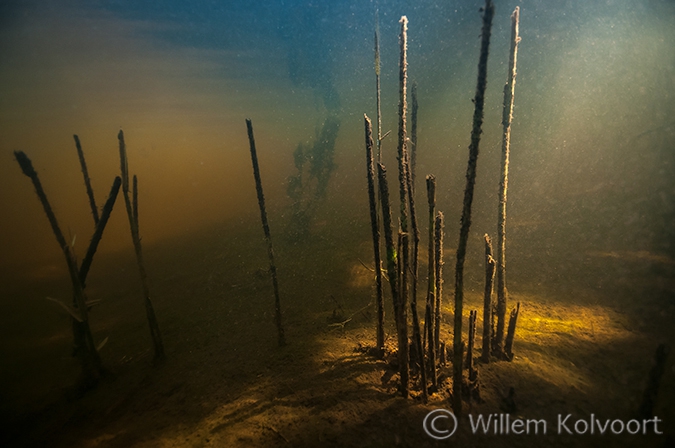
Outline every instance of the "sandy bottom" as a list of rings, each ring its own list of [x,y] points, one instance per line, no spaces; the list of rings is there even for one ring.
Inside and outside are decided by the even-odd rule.
[[[100,353],[110,373],[96,389],[75,400],[71,393],[79,368],[72,356],[69,317],[44,296],[66,299],[71,293],[61,259],[50,265],[17,269],[3,279],[0,351],[1,414],[0,446],[108,447],[249,446],[443,446],[667,446],[675,440],[675,355],[669,357],[655,409],[664,435],[558,435],[558,415],[570,415],[569,428],[579,419],[630,420],[639,408],[658,343],[673,343],[675,308],[672,261],[609,254],[589,254],[578,260],[591,278],[605,277],[596,284],[569,275],[553,283],[527,277],[510,282],[511,305],[520,300],[521,312],[512,362],[479,363],[480,401],[464,402],[465,412],[473,416],[510,413],[510,419],[545,419],[548,434],[473,434],[467,414],[450,440],[435,441],[422,430],[424,415],[436,408],[449,408],[451,365],[443,368],[441,389],[424,405],[417,389],[407,401],[398,395],[398,374],[390,362],[369,357],[365,349],[374,343],[373,274],[362,265],[371,259],[370,241],[338,238],[342,230],[320,222],[311,240],[297,245],[279,238],[275,241],[288,346],[278,349],[273,321],[273,295],[267,269],[266,252],[260,229],[254,223],[237,223],[207,230],[201,234],[145,248],[151,288],[169,359],[161,365],[153,367],[151,346],[133,253],[104,255],[94,262],[87,289],[89,296],[104,301],[90,313],[95,340],[109,339]],[[452,260],[447,259],[443,338],[450,343]],[[468,286],[465,315],[482,304],[480,283]],[[388,345],[396,339],[389,308]],[[482,334],[480,312],[477,333]]]

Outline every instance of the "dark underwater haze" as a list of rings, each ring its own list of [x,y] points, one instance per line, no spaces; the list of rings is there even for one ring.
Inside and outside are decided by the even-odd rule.
[[[394,171],[399,16],[409,18],[409,79],[419,87],[418,191],[423,191],[420,179],[430,172],[438,178],[439,209],[446,211],[448,246],[455,247],[470,130],[480,30],[479,2],[319,1],[236,2],[4,1],[0,9],[0,264],[44,275],[64,263],[29,180],[21,174],[11,152],[23,149],[32,159],[63,228],[75,241],[81,257],[93,228],[72,135],[80,135],[98,203],[102,203],[119,168],[116,134],[125,131],[131,172],[139,175],[141,233],[146,247],[170,237],[189,237],[190,233],[225,221],[256,218],[257,212],[244,119],[253,119],[273,235],[283,232],[288,213],[287,178],[294,174],[293,153],[299,143],[312,143],[329,115],[341,122],[335,146],[335,169],[316,221],[351,220],[368,240],[362,113],[375,118],[373,43],[375,9],[379,9],[382,59],[383,131],[395,130],[384,142],[385,162]],[[496,233],[502,90],[507,73],[509,17],[515,6],[521,6],[521,35],[513,128],[509,198],[509,255],[514,260],[563,264],[570,253],[591,257],[611,253],[673,263],[675,234],[675,4],[672,0],[560,1],[497,1],[489,66],[485,122],[479,162],[471,245],[479,251],[482,233]],[[132,247],[120,201],[99,250],[104,253]]]

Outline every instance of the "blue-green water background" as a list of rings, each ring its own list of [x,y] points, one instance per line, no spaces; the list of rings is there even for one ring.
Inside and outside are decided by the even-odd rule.
[[[0,232],[5,264],[51,258],[58,253],[28,183],[14,164],[12,151],[25,150],[39,169],[60,218],[74,235],[89,234],[91,225],[71,136],[75,132],[83,141],[95,190],[102,197],[117,169],[115,136],[120,128],[126,132],[133,172],[138,172],[145,194],[144,233],[150,242],[255,211],[243,118],[251,117],[257,132],[262,169],[271,210],[282,213],[287,204],[285,181],[293,173],[292,152],[300,142],[312,142],[327,115],[338,115],[341,125],[335,149],[336,170],[325,201],[354,211],[354,216],[366,221],[361,114],[375,115],[373,33],[378,10],[382,58],[383,132],[395,128],[397,122],[398,20],[404,13],[409,19],[409,78],[419,85],[419,174],[433,173],[438,177],[440,208],[457,215],[470,130],[480,25],[479,4],[468,2],[132,2],[35,2],[2,2],[0,50],[0,148],[3,153]],[[671,50],[675,6],[670,1],[549,2],[497,2],[490,56],[485,122],[477,188],[475,221],[476,234],[494,233],[502,93],[508,56],[509,15],[516,5],[521,7],[521,37],[513,128],[510,213],[514,226],[539,229],[537,244],[567,247],[570,239],[579,244],[578,250],[642,250],[671,256],[673,251],[673,192],[675,56]],[[104,250],[119,248],[115,241],[124,237],[123,220],[113,221]],[[385,154],[395,151],[394,132],[384,145]],[[452,217],[450,234],[459,218]]]

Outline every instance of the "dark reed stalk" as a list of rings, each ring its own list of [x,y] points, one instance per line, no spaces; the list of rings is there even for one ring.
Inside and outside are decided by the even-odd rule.
[[[121,129],[118,135],[122,184],[122,190],[128,218],[141,281],[145,308],[154,350],[154,362],[161,362],[166,358],[161,333],[152,302],[150,298],[150,293],[146,269],[144,264],[141,241],[138,224],[137,181],[134,181],[133,204],[129,194],[129,174],[127,157],[123,131]]]
[[[371,228],[373,240],[374,257],[377,303],[377,315],[378,319],[377,324],[376,337],[377,351],[381,357],[384,353],[384,303],[382,279],[380,247],[380,235],[375,188],[374,158],[373,151],[372,124],[371,120],[364,114],[366,154],[368,193],[370,210]]]
[[[466,360],[468,372],[468,396],[470,409],[471,411],[471,402],[474,397],[479,398],[479,391],[478,372],[475,367],[474,356],[477,315],[477,310],[471,310],[469,318],[468,343],[467,352],[467,358]]]
[[[504,346],[504,357],[510,362],[513,358],[513,354],[512,350],[513,342],[515,335],[516,326],[520,308],[520,302],[518,302],[516,307],[511,311],[508,327],[507,333]]]
[[[121,179],[118,175],[114,181],[107,200],[102,210],[100,218],[97,224],[86,253],[80,266],[78,275],[83,289],[86,287],[86,279],[99,243],[101,239],[111,213],[119,191],[121,183]],[[79,350],[86,346],[86,331],[81,321],[73,319],[72,323],[74,339],[74,353],[77,354]],[[77,308],[77,298],[74,294],[74,304]]]
[[[400,18],[401,30],[399,38],[400,50],[399,73],[399,117],[398,140],[398,174],[400,198],[400,209],[401,229],[403,236],[401,255],[401,269],[400,306],[398,311],[401,315],[399,319],[401,326],[400,330],[405,338],[406,343],[399,347],[402,352],[402,356],[407,367],[409,360],[407,337],[408,271],[410,264],[409,256],[408,215],[408,191],[406,178],[407,160],[406,142],[407,138],[406,122],[407,104],[406,96],[407,88],[407,25],[408,21],[406,15]],[[404,383],[404,396],[408,397],[408,372],[406,371],[401,383]]]
[[[23,151],[15,151],[14,155],[24,175],[28,176],[31,180],[33,184],[39,199],[47,216],[49,222],[54,234],[61,249],[64,250],[64,255],[67,255],[64,248],[69,247],[59,226],[56,218],[42,186],[37,173],[34,169],[31,161]]]
[[[382,130],[381,107],[381,83],[380,79],[381,71],[380,48],[379,41],[379,19],[378,10],[376,10],[374,40],[374,63],[376,79],[376,102],[377,136],[376,134],[377,163],[382,163],[382,155],[381,144],[383,139]],[[380,209],[381,198],[379,192],[379,188],[376,187],[377,193],[377,210]],[[382,270],[381,265],[375,268]]]
[[[406,181],[407,185],[410,216],[410,221],[413,243],[412,258],[410,268],[412,276],[411,291],[411,304],[413,331],[413,338],[416,346],[420,367],[423,398],[426,403],[428,397],[425,361],[418,313],[417,302],[418,273],[419,269],[418,265],[420,234],[417,222],[412,173],[406,159]]]
[[[98,381],[104,372],[100,357],[96,348],[88,321],[87,307],[82,284],[78,272],[77,265],[58,223],[55,215],[31,161],[23,151],[15,151],[14,155],[23,173],[30,178],[58,243],[64,255],[68,268],[73,288],[74,300],[80,314],[80,321],[73,325],[74,340],[76,348],[76,353],[81,362],[82,370],[82,383],[85,388],[93,387]]]
[[[413,81],[411,92],[412,97],[411,120],[411,137],[410,141],[411,145],[410,158],[410,168],[412,180],[412,188],[410,188],[411,193],[415,191],[416,171],[417,145],[417,120],[418,108],[417,87],[417,83]]]
[[[376,79],[376,100],[377,130],[376,142],[377,146],[377,162],[382,163],[381,150],[382,134],[381,111],[381,88],[380,81],[381,67],[379,41],[379,19],[376,12],[376,21],[374,37],[374,46],[375,60],[374,60]]]
[[[442,272],[444,263],[442,254],[443,252],[444,226],[444,214],[438,210],[436,217],[435,224],[435,244],[434,253],[435,258],[434,263],[436,271],[435,276],[435,307],[434,335],[435,351],[438,353],[440,349],[440,326],[442,314],[442,295],[443,279]]]
[[[434,340],[435,302],[435,253],[434,249],[435,221],[435,205],[436,201],[435,190],[435,177],[429,174],[426,178],[428,206],[429,207],[428,224],[428,278],[425,317],[425,327],[424,334],[427,340],[429,362],[429,366],[431,374],[431,381],[435,389],[438,387],[438,382],[436,366],[436,345]]]
[[[407,352],[407,333],[405,330],[405,322],[400,322],[401,313],[398,311],[401,306],[399,292],[398,256],[395,246],[393,235],[392,222],[392,215],[390,206],[388,185],[386,177],[386,167],[382,164],[378,162],[378,182],[380,193],[383,215],[383,225],[385,238],[387,269],[394,307],[398,341],[398,357],[401,381],[401,389],[403,396],[407,398],[408,393],[409,370],[407,357],[404,358],[402,347],[405,347]]]
[[[264,196],[259,167],[253,131],[252,123],[250,119],[246,119],[247,130],[250,146],[250,150],[257,195],[261,218],[265,239],[267,243],[268,254],[270,265],[270,273],[272,278],[275,300],[275,323],[277,328],[278,338],[278,345],[281,347],[286,345],[285,335],[282,323],[282,316],[276,266],[274,260],[274,253],[271,238],[270,230],[266,213]]]
[[[492,300],[494,279],[495,273],[496,263],[493,257],[493,252],[491,240],[488,234],[484,234],[485,246],[485,262],[486,274],[484,296],[483,323],[482,350],[482,354],[481,358],[484,363],[489,363],[491,351],[492,329],[491,325],[492,319]]]
[[[94,193],[92,188],[90,179],[84,155],[78,135],[73,135],[75,142],[79,160],[81,168],[90,205],[95,226],[97,226],[99,221],[99,216],[97,206],[95,200]]]
[[[508,80],[504,87],[504,96],[502,122],[503,127],[502,144],[501,173],[499,192],[498,230],[497,259],[497,326],[495,338],[496,346],[494,350],[501,352],[503,339],[507,305],[506,270],[505,261],[506,229],[506,214],[510,144],[511,125],[513,116],[518,45],[520,41],[519,32],[519,7],[516,7],[511,17],[511,35]]]
[[[114,180],[107,200],[103,207],[102,212],[87,250],[79,269],[79,277],[83,287],[86,285],[86,278],[98,246],[102,237],[103,233],[108,221],[120,189],[121,183],[121,179],[118,175]]]
[[[462,344],[463,275],[464,271],[464,263],[471,222],[471,211],[475,181],[480,138],[482,131],[484,100],[487,81],[487,66],[491,29],[494,12],[494,6],[491,0],[486,0],[482,18],[483,22],[481,37],[481,48],[478,69],[477,86],[474,100],[475,108],[473,118],[473,124],[466,177],[459,241],[457,251],[457,258],[455,274],[455,305],[453,351],[454,355],[453,366],[453,410],[456,416],[461,416],[462,410],[462,363],[463,359]]]
[[[474,366],[474,358],[473,353],[474,353],[476,326],[477,311],[471,309],[469,319],[468,342],[467,353],[467,357],[466,361],[469,374],[469,381],[471,382],[475,381],[477,377],[477,373]]]
[[[646,419],[654,417],[654,409],[657,403],[657,399],[660,386],[663,376],[666,371],[667,359],[670,351],[670,347],[664,343],[660,343],[657,348],[654,357],[654,363],[650,370],[647,385],[644,391],[642,401],[637,413],[638,418]]]

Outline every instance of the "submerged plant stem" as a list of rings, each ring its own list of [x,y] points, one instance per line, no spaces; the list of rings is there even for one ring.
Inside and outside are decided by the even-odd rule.
[[[504,333],[507,304],[506,269],[505,261],[506,231],[506,213],[510,148],[511,122],[512,124],[515,89],[518,45],[520,41],[519,32],[519,7],[516,7],[511,17],[512,24],[511,29],[511,36],[508,79],[504,87],[504,97],[502,123],[503,127],[501,169],[501,176],[499,190],[498,232],[497,255],[497,325],[494,351],[503,352],[502,344]]]
[[[285,335],[282,323],[282,317],[278,284],[276,266],[274,260],[274,254],[269,226],[265,207],[265,203],[254,137],[251,119],[247,119],[246,122],[253,168],[253,172],[256,185],[256,189],[263,230],[267,244],[268,254],[270,265],[270,273],[272,278],[275,300],[275,323],[277,328],[278,338],[278,344],[280,347],[286,345]]]
[[[435,206],[436,202],[435,189],[435,177],[429,174],[426,178],[428,206],[429,211],[428,220],[428,278],[425,317],[425,336],[427,340],[429,363],[429,367],[431,374],[431,381],[434,387],[438,387],[438,382],[436,364],[436,345],[434,336],[435,334],[435,296],[436,292],[435,277],[436,272],[435,255]]]
[[[373,151],[372,124],[369,118],[364,114],[366,154],[368,194],[370,210],[371,228],[373,240],[375,273],[376,279],[377,309],[377,314],[378,318],[376,334],[376,339],[377,349],[380,354],[384,354],[384,304],[382,278],[380,247],[380,234],[378,218],[375,188],[374,158]]]
[[[420,234],[417,221],[412,174],[410,166],[406,158],[405,165],[407,193],[409,205],[410,217],[410,228],[413,240],[412,257],[410,268],[412,274],[411,291],[411,306],[414,344],[415,344],[421,373],[420,377],[423,395],[423,400],[427,402],[427,384],[424,353],[417,306],[418,268]]]
[[[154,360],[158,362],[162,361],[166,358],[161,334],[159,326],[151,299],[146,269],[144,264],[140,234],[139,235],[137,196],[137,179],[134,180],[134,189],[133,196],[135,199],[133,204],[129,194],[129,174],[127,157],[123,131],[121,129],[118,135],[121,168],[122,190],[131,231],[131,234],[136,256],[142,287],[146,312],[154,350]]]
[[[376,137],[377,153],[377,164],[382,162],[381,146],[382,138],[381,104],[381,88],[380,81],[381,67],[379,41],[379,20],[376,16],[376,21],[374,37],[374,46],[375,60],[374,60],[376,79],[376,105],[377,133]]]
[[[398,155],[400,207],[401,230],[403,234],[401,252],[401,277],[399,317],[400,326],[399,349],[403,361],[405,365],[401,372],[402,393],[404,397],[408,397],[409,383],[409,378],[408,363],[409,365],[407,318],[408,288],[408,270],[410,265],[409,254],[408,217],[408,208],[407,165],[406,138],[407,140],[406,119],[407,102],[406,98],[407,80],[407,27],[408,21],[406,16],[402,16],[400,20],[401,28],[399,39],[400,49],[399,74],[399,117],[398,140]]]
[[[82,369],[82,383],[85,388],[89,388],[95,385],[104,372],[100,357],[94,343],[89,324],[83,285],[78,272],[77,263],[63,234],[37,174],[28,156],[23,151],[16,151],[14,155],[23,173],[31,179],[38,197],[41,203],[57,241],[65,257],[73,289],[74,301],[80,315],[79,319],[73,319],[73,332],[76,354],[80,360]]]
[[[91,183],[84,155],[78,135],[73,135],[75,141],[78,158],[80,163],[83,176],[91,210],[94,221],[95,226],[98,225],[99,220],[99,216]]]
[[[463,282],[464,264],[471,221],[471,212],[479,151],[480,138],[482,131],[483,115],[485,92],[487,81],[487,65],[492,22],[494,11],[494,6],[492,0],[486,0],[485,6],[483,10],[483,23],[481,37],[481,47],[478,67],[477,86],[474,101],[475,106],[468,161],[459,239],[455,275],[455,303],[453,349],[454,356],[453,365],[453,409],[456,416],[461,416],[462,408],[462,386],[463,378],[462,374],[463,356],[462,330],[463,294]]]
[[[392,215],[390,206],[388,185],[386,175],[386,167],[382,164],[378,162],[378,183],[380,192],[383,216],[383,226],[385,237],[387,271],[392,294],[398,341],[398,358],[401,377],[408,374],[408,369],[407,358],[404,358],[402,345],[407,347],[407,332],[405,328],[406,323],[400,321],[402,313],[400,312],[401,304],[400,297],[399,268],[398,270],[399,258],[394,241],[392,225]],[[402,383],[402,392],[407,398],[407,389],[403,389],[403,381]]]

